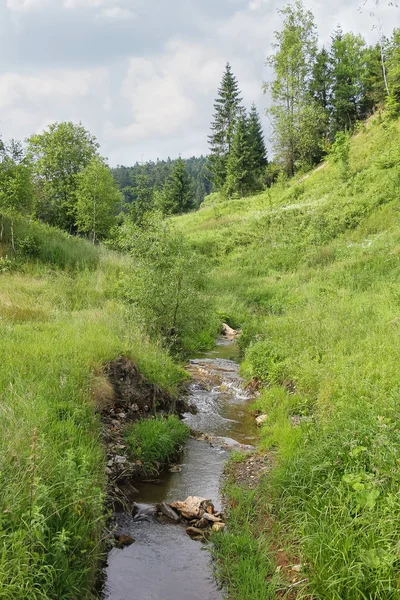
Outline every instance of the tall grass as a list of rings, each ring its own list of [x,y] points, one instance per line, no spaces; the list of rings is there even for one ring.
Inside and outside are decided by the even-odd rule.
[[[128,310],[117,298],[115,292],[120,270],[124,268],[124,259],[110,253],[100,252],[77,240],[70,239],[55,231],[40,229],[41,250],[38,256],[23,264],[21,270],[0,273],[0,503],[0,598],[24,600],[81,600],[92,597],[94,577],[101,550],[101,537],[104,517],[105,459],[101,443],[101,422],[90,400],[90,375],[105,362],[122,355],[132,358],[146,377],[175,395],[184,373],[160,347],[149,342],[132,309]],[[69,267],[65,270],[54,269],[53,265]],[[41,261],[52,263],[50,267]]]
[[[271,505],[270,512],[283,531],[289,530],[301,547],[309,584],[307,594],[329,600],[393,599],[400,597],[400,506],[397,498],[400,484],[399,457],[400,372],[398,366],[400,287],[400,185],[399,122],[388,124],[374,120],[363,133],[352,140],[349,177],[344,182],[338,169],[330,163],[305,178],[275,186],[266,194],[206,209],[176,221],[197,248],[214,257],[214,290],[219,310],[244,330],[240,344],[244,354],[243,373],[247,379],[255,378],[270,387],[264,390],[256,405],[270,416],[262,431],[262,448],[277,448],[279,461],[267,487],[257,491]]]
[[[182,449],[189,436],[190,431],[187,425],[180,421],[178,417],[173,415],[165,418],[160,417],[155,419],[141,420],[127,428],[126,433],[126,441],[128,446],[128,450],[133,459],[140,462],[146,470],[151,471],[153,470],[157,471],[175,457]]]

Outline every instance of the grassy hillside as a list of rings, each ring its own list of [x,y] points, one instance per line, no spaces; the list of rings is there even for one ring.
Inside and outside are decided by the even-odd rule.
[[[104,456],[100,441],[100,420],[90,399],[91,376],[105,362],[123,354],[134,359],[140,370],[147,378],[174,393],[183,376],[181,371],[159,347],[151,344],[141,330],[134,313],[121,303],[115,290],[120,271],[129,269],[127,260],[44,226],[18,221],[16,225],[17,259],[9,260],[10,222],[5,222],[5,234],[0,251],[0,521],[0,597],[8,600],[81,599],[91,597],[95,571],[101,548],[105,489]]]
[[[175,220],[196,248],[214,259],[213,286],[220,314],[232,325],[243,327],[244,376],[265,384],[256,406],[269,417],[261,432],[261,452],[275,451],[276,466],[251,497],[234,486],[230,491],[235,512],[232,532],[217,539],[222,571],[232,596],[238,600],[276,598],[277,588],[290,593],[275,571],[277,545],[287,544],[301,564],[305,582],[290,591],[300,597],[335,600],[388,599],[400,598],[400,466],[400,372],[399,368],[400,302],[400,123],[374,118],[352,139],[350,168],[345,175],[339,165],[327,163],[308,176],[288,182],[281,182],[257,197],[217,204]],[[258,510],[248,508],[256,501]]]

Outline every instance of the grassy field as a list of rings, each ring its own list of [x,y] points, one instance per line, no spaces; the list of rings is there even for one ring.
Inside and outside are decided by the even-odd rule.
[[[132,358],[148,379],[174,394],[183,377],[183,372],[159,346],[151,343],[142,331],[136,315],[118,300],[117,287],[120,272],[130,267],[124,258],[42,226],[21,221],[16,223],[17,258],[12,260],[8,256],[9,222],[5,224],[5,237],[0,250],[0,598],[7,600],[79,600],[92,597],[94,578],[101,550],[101,538],[104,519],[105,460],[100,438],[100,420],[90,399],[91,374],[98,371],[103,363],[122,355]]]
[[[297,596],[334,600],[396,599],[400,597],[400,431],[400,381],[399,358],[400,324],[400,124],[377,117],[369,121],[352,140],[350,170],[344,175],[340,166],[328,163],[307,176],[279,184],[257,197],[216,204],[175,220],[196,248],[213,259],[213,288],[220,314],[231,326],[242,326],[243,375],[265,385],[256,407],[270,416],[261,433],[260,452],[276,451],[276,466],[267,482],[261,483],[255,495],[260,511],[267,511],[278,528],[277,539],[290,537],[300,555],[306,584],[297,588]],[[242,553],[227,552],[222,543],[220,555],[222,576],[228,583],[233,598],[240,587]],[[259,578],[259,558],[256,551],[252,574],[254,587],[248,586],[240,598],[266,598],[266,577]],[[250,535],[267,552],[260,527]],[[276,566],[270,556],[266,558],[272,575]],[[234,526],[239,544],[244,528]],[[244,517],[248,503],[242,501]]]

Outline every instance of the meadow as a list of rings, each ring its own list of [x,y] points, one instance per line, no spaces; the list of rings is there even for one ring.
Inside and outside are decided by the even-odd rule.
[[[196,248],[213,261],[213,291],[219,315],[234,327],[243,327],[241,346],[243,356],[242,371],[245,378],[263,386],[255,407],[269,417],[261,432],[260,453],[274,453],[275,467],[269,477],[260,483],[252,502],[259,508],[254,512],[235,483],[228,484],[228,497],[239,498],[235,503],[233,536],[227,536],[219,542],[220,572],[233,598],[265,598],[283,585],[275,582],[276,563],[267,547],[285,543],[300,560],[306,582],[295,590],[298,597],[338,600],[393,599],[400,598],[400,519],[400,463],[399,410],[400,376],[398,367],[400,290],[400,124],[377,115],[361,127],[351,142],[350,165],[346,171],[329,160],[313,172],[288,181],[281,179],[271,189],[254,197],[225,202],[214,195],[200,212],[176,218],[176,223]],[[241,574],[246,555],[242,547],[254,548],[254,567],[246,561],[246,588]],[[269,562],[268,575],[260,578],[259,548]],[[268,515],[263,525],[257,515]]]

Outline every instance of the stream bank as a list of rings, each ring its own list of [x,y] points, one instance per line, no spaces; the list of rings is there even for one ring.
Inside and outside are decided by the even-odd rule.
[[[198,496],[211,499],[216,509],[221,511],[220,482],[230,447],[250,447],[256,440],[256,426],[248,408],[251,398],[242,386],[237,361],[237,349],[233,342],[221,341],[213,351],[190,361],[188,369],[194,379],[189,388],[188,404],[197,408],[197,413],[185,412],[184,420],[196,435],[189,440],[179,464],[160,474],[156,481],[135,482],[137,493],[135,500],[137,507],[134,517],[130,512],[121,512],[115,515],[119,533],[135,540],[129,547],[112,549],[109,555],[103,596],[104,600],[222,600],[223,596],[214,579],[210,554],[202,544],[191,539],[181,525],[157,520],[154,514],[154,505],[163,502],[170,503],[179,500],[184,500],[189,496]]]

